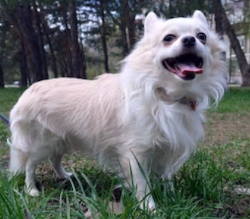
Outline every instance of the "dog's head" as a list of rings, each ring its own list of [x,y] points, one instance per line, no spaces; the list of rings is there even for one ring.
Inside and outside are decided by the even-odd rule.
[[[209,29],[208,23],[203,13],[199,11],[195,11],[192,17],[188,18],[178,18],[170,19],[165,21],[159,18],[152,12],[149,13],[145,20],[145,38],[150,38],[156,40],[154,48],[156,52],[155,57],[155,61],[161,63],[164,69],[182,80],[191,80],[195,79],[197,75],[202,75],[211,61],[211,56],[217,51],[214,51],[222,48],[214,48],[213,41],[218,40]]]
[[[195,11],[191,17],[183,18],[175,18],[166,20],[158,17],[151,11],[145,19],[144,30],[144,35],[130,55],[124,61],[124,69],[134,82],[135,86],[143,85],[149,87],[149,85],[152,81],[152,87],[161,87],[165,89],[167,93],[176,96],[182,96],[186,95],[195,96],[210,96],[217,100],[223,95],[226,84],[226,66],[223,54],[225,48],[224,44],[214,32],[210,30],[208,22],[203,13],[199,11]]]

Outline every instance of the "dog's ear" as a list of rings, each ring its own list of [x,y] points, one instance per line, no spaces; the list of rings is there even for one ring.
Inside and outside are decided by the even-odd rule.
[[[192,17],[200,20],[208,26],[208,24],[207,20],[205,16],[201,11],[197,10],[196,10],[193,15]]]
[[[153,12],[149,12],[145,19],[144,24],[144,34],[146,34],[151,31],[152,31],[152,30],[155,25],[155,23],[158,19],[157,15]]]

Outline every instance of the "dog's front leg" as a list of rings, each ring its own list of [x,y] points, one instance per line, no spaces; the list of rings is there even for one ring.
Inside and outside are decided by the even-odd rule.
[[[145,157],[136,156],[135,154],[130,154],[129,158],[125,159],[125,164],[124,161],[122,166],[123,172],[123,174],[129,185],[132,189],[135,188],[136,190],[136,197],[137,199],[140,203],[140,207],[143,209],[147,209],[151,211],[154,211],[155,207],[155,203],[151,194],[150,193],[149,171],[149,162],[147,162]]]

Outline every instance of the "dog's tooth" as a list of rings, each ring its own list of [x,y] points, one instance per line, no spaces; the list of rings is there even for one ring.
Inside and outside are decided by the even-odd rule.
[[[199,65],[200,69],[202,67],[203,63],[202,59],[201,61],[200,59]]]
[[[174,67],[175,69],[180,70],[180,69],[177,64],[176,62],[174,65]]]

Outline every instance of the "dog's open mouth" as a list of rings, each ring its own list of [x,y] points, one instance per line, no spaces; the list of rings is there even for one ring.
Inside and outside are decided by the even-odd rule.
[[[168,58],[163,60],[163,65],[166,69],[175,74],[184,80],[191,80],[195,78],[196,74],[202,74],[203,72],[202,65],[203,67],[203,59],[194,54],[190,53],[187,53],[174,58]]]

